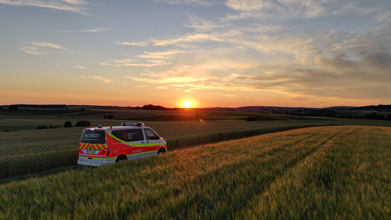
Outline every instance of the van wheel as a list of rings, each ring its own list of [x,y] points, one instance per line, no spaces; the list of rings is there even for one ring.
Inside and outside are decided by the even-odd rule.
[[[162,154],[167,152],[166,151],[164,148],[161,148],[158,150],[158,154]]]
[[[121,162],[123,162],[127,160],[127,157],[125,155],[121,155],[116,159],[116,163]]]

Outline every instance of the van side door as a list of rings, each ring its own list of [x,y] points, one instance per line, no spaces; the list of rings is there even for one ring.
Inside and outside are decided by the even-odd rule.
[[[124,155],[125,153],[129,159],[127,160],[136,159],[142,156],[143,151],[142,147],[145,141],[144,138],[143,131],[139,128],[130,128],[128,129],[124,129],[112,131],[112,133],[116,138],[120,140],[122,144],[121,146],[126,149],[126,154],[124,151]]]

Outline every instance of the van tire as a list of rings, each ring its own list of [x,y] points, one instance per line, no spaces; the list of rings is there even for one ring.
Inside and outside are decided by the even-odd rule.
[[[116,163],[121,162],[123,162],[127,160],[127,156],[125,155],[121,155],[117,157],[116,162]]]
[[[161,148],[159,149],[157,154],[161,154],[166,153],[166,152],[165,148]]]

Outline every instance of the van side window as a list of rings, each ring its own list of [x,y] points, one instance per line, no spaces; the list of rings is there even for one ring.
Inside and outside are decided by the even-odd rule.
[[[144,139],[141,129],[125,129],[123,130],[116,130],[112,131],[112,135],[113,135],[121,140],[128,142],[139,141],[145,140]]]
[[[146,137],[147,140],[158,140],[160,139],[159,136],[157,136],[155,132],[150,129],[146,128],[144,130]]]

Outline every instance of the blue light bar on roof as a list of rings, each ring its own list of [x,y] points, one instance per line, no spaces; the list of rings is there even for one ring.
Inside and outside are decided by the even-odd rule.
[[[121,126],[140,126],[140,127],[144,125],[144,123],[142,122],[123,122],[122,121]]]

